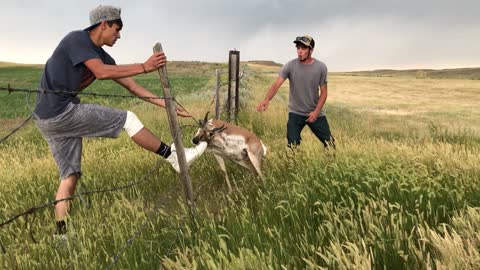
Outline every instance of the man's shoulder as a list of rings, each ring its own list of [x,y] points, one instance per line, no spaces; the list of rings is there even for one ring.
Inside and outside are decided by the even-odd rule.
[[[63,41],[64,40],[78,40],[85,39],[89,37],[87,32],[80,30],[75,30],[70,32],[64,37]]]
[[[283,69],[289,69],[294,68],[297,64],[298,66],[298,58],[294,58],[296,59],[293,59],[287,62],[283,65]]]
[[[314,59],[314,63],[317,65],[321,66],[322,68],[326,68],[326,64],[323,62],[315,58]]]
[[[298,63],[298,58],[293,58],[295,59],[292,59],[289,61],[284,64],[286,65],[291,65],[297,63]]]

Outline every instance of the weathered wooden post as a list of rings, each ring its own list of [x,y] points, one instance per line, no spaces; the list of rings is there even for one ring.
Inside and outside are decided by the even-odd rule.
[[[164,66],[160,68],[159,67],[158,71],[163,88],[167,114],[171,131],[175,146],[180,169],[180,175],[182,179],[186,196],[187,204],[189,208],[192,219],[193,221],[195,212],[195,207],[193,191],[185,155],[184,148],[182,142],[182,138],[181,131],[177,122],[176,105],[172,97],[173,97],[170,91],[170,84],[167,73],[166,66]],[[153,48],[154,53],[157,52],[164,52],[160,43],[156,43]]]
[[[229,51],[229,63],[228,86],[228,94],[227,99],[228,103],[227,105],[228,121],[232,121],[233,119],[238,120],[239,102],[239,72],[240,56],[240,52],[235,50]]]
[[[215,119],[219,120],[220,118],[220,101],[221,103],[220,94],[220,89],[221,85],[220,82],[221,78],[220,77],[220,73],[219,69],[216,69],[216,79],[215,108]],[[230,184],[230,182],[223,158],[219,156],[214,154],[214,156],[222,169],[224,173],[225,177],[225,181],[227,185],[227,189],[230,194],[232,192],[232,188]]]
[[[215,106],[215,119],[219,120],[220,118],[220,73],[219,69],[216,69],[216,81]]]

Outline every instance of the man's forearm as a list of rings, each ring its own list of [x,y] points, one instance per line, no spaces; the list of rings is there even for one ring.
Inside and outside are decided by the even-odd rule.
[[[265,97],[266,102],[267,101],[270,101],[276,94],[277,93],[279,88],[274,85],[270,89],[267,93]]]
[[[127,77],[129,78],[116,79],[114,80],[128,90],[129,92],[138,97],[148,97],[142,99],[150,103],[160,106],[165,107],[165,100],[161,98],[160,98],[155,94],[141,86],[136,83],[133,79],[134,78]]]
[[[106,79],[118,79],[135,76],[136,75],[141,74],[145,72],[144,66],[141,64],[129,64],[127,65],[103,65],[103,66],[100,70],[97,75],[97,79],[103,80]]]
[[[268,92],[267,93],[264,100],[266,101],[270,101],[276,94],[283,83],[285,79],[279,76],[276,80],[272,85]]]
[[[324,105],[326,101],[327,97],[327,91],[328,91],[326,86],[323,86],[319,89],[321,89],[321,91],[319,99],[317,103],[317,105],[315,109],[316,110],[319,112],[320,112]]]

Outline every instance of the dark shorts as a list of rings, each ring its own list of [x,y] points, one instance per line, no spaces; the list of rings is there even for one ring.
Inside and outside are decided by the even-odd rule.
[[[315,135],[323,144],[327,148],[327,142],[333,141],[328,122],[326,116],[319,116],[315,122],[311,123],[306,122],[308,116],[299,115],[294,113],[290,112],[288,116],[287,131],[287,138],[289,146],[294,145],[299,145],[301,141],[301,132],[307,124],[311,130]]]
[[[90,104],[76,104],[70,103],[63,113],[55,117],[47,119],[36,119],[35,122],[42,134],[46,139],[57,165],[61,181],[72,174],[76,174],[81,175],[82,137],[104,137],[117,138],[125,123],[127,111]]]

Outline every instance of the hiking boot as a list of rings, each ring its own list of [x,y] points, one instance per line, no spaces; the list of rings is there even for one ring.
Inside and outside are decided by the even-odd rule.
[[[188,166],[195,160],[200,156],[203,154],[207,147],[207,143],[205,142],[200,142],[196,147],[190,148],[185,148],[185,155],[187,163],[187,167]],[[180,170],[177,155],[174,144],[173,144],[169,147],[171,147],[171,153],[166,159],[172,166],[176,172],[180,173]]]

